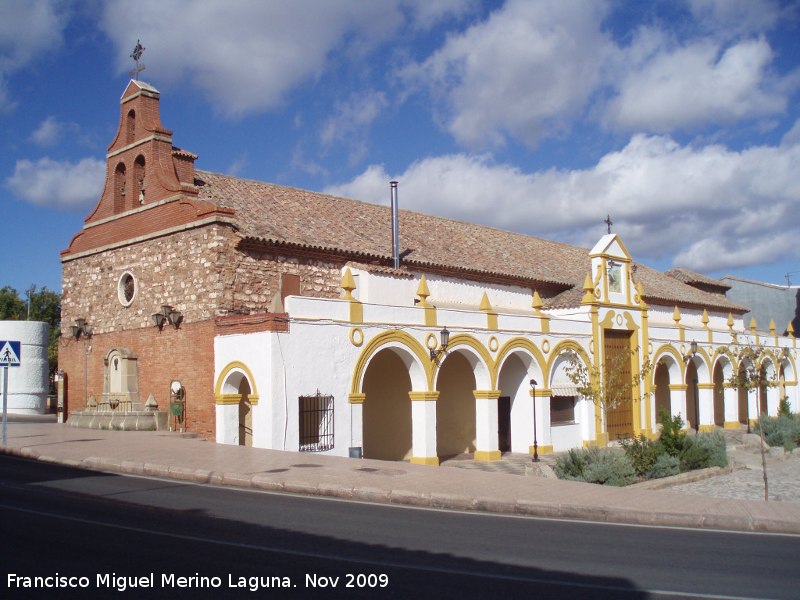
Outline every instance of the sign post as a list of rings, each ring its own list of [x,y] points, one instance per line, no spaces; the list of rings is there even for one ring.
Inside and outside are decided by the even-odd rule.
[[[21,345],[20,341],[10,341],[0,340],[0,365],[3,369],[2,400],[2,444],[5,448],[7,440],[7,414],[8,392],[8,373],[9,367],[20,367]]]

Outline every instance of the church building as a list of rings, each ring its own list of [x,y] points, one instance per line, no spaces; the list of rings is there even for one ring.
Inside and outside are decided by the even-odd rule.
[[[591,250],[515,233],[397,209],[398,184],[386,182],[393,208],[196,169],[197,155],[178,148],[160,119],[158,89],[133,79],[121,96],[119,129],[108,150],[105,187],[97,205],[63,254],[61,370],[64,374],[69,424],[125,429],[170,427],[188,430],[220,443],[434,464],[453,455],[472,453],[476,460],[498,460],[503,452],[550,453],[640,435],[657,436],[659,408],[681,416],[692,429],[738,428],[764,412],[776,415],[781,398],[799,411],[796,340],[791,326],[786,336],[744,327],[742,316],[749,308],[728,300],[724,283],[684,270],[656,271],[634,261],[619,235],[608,231]],[[577,360],[603,388],[613,377],[636,381],[626,402],[608,404],[584,396],[567,373]],[[769,383],[751,392],[730,385],[735,372],[754,366]],[[612,378],[607,367],[614,362],[623,366]]]

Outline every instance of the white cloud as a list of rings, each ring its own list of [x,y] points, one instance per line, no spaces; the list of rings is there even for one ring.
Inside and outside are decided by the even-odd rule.
[[[770,29],[776,25],[784,11],[777,0],[689,0],[689,6],[696,19],[718,34],[728,36],[748,35],[754,33],[760,33]]]
[[[78,140],[78,135],[80,131],[78,124],[71,122],[62,122],[52,116],[48,116],[31,135],[31,141],[42,147],[52,147],[59,143],[64,136],[68,134],[72,134],[76,140],[86,143],[84,139]]]
[[[493,163],[489,157],[458,154],[425,159],[412,164],[404,173],[390,174],[383,167],[372,165],[351,182],[327,189],[331,193],[385,203],[388,199],[388,180],[400,181],[399,196],[403,208],[549,237],[590,247],[605,231],[602,221],[609,213],[627,245],[640,258],[660,258],[676,255],[675,264],[702,271],[753,265],[783,257],[800,258],[800,223],[795,216],[800,210],[800,145],[776,147],[761,146],[735,153],[721,146],[683,147],[667,136],[635,135],[622,150],[605,155],[594,167],[582,170],[547,170],[528,174],[512,166]]]
[[[336,103],[334,114],[326,120],[320,133],[320,139],[324,147],[329,148],[334,145],[344,144],[350,148],[350,161],[352,165],[361,161],[367,152],[366,133],[372,123],[389,104],[383,92],[363,92],[351,96],[347,101]]]
[[[533,146],[543,137],[568,129],[570,121],[580,114],[599,80],[601,68],[607,55],[613,48],[608,37],[599,30],[605,13],[605,3],[586,4],[556,0],[530,2],[522,0],[510,0],[484,22],[474,25],[460,35],[451,35],[443,46],[422,63],[408,65],[400,74],[406,84],[429,90],[434,98],[441,101],[441,117],[446,127],[459,142],[470,147],[490,147],[500,145],[509,137]]]
[[[34,205],[47,206],[62,209],[84,209],[92,207],[98,201],[103,189],[106,172],[106,165],[104,161],[89,158],[83,159],[76,163],[43,158],[36,161],[23,159],[16,162],[14,174],[6,180],[8,186],[16,196]]]
[[[317,79],[325,72],[332,54],[350,53],[357,56],[381,42],[396,36],[406,20],[405,8],[413,16],[424,9],[425,3],[399,0],[368,2],[361,0],[313,0],[286,2],[268,2],[241,0],[210,0],[202,2],[187,0],[142,0],[138,2],[103,3],[101,26],[116,45],[118,69],[127,71],[132,65],[129,55],[136,42],[135,32],[147,31],[142,41],[146,49],[141,61],[148,67],[141,79],[188,83],[204,92],[221,113],[232,117],[272,109],[283,104],[288,94],[302,84]],[[463,10],[462,3],[447,1],[424,11],[431,18],[440,19]]]
[[[619,95],[611,101],[606,112],[606,121],[612,127],[629,131],[643,130],[665,132],[711,124],[719,124],[782,113],[786,109],[787,96],[772,83],[768,70],[773,58],[772,49],[765,39],[745,41],[723,50],[717,44],[707,40],[694,43],[672,50],[659,48],[642,61],[640,43],[634,43],[631,48],[633,65],[627,65],[619,85]],[[646,45],[652,45],[652,36],[646,35]]]
[[[8,91],[8,76],[21,69],[43,54],[58,49],[63,41],[63,30],[68,20],[64,15],[62,9],[63,3],[56,0],[34,0],[22,2],[0,2],[0,112],[11,110],[16,105]]]
[[[784,135],[781,141],[781,145],[785,146],[797,144],[800,144],[800,118],[794,124],[790,130]]]

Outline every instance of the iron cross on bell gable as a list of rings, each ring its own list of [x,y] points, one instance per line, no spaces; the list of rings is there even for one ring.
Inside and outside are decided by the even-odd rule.
[[[131,71],[129,73],[134,80],[138,80],[138,74],[146,68],[144,64],[140,64],[140,59],[143,53],[146,48],[141,45],[140,40],[137,39],[137,43],[130,57],[134,59],[135,63],[135,68]]]

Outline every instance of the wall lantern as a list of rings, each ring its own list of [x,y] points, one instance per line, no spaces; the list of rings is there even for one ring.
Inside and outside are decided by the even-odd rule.
[[[440,347],[438,350],[430,349],[430,356],[431,360],[435,362],[438,361],[439,357],[445,353],[449,344],[450,331],[445,327],[440,331]]]
[[[161,311],[152,314],[152,318],[155,325],[160,331],[164,326],[168,321],[176,330],[179,327],[183,320],[183,316],[181,312],[174,309],[172,306],[165,304],[161,306]]]
[[[76,324],[70,327],[72,337],[77,340],[81,338],[81,337],[90,338],[92,337],[92,331],[91,327],[87,324],[85,318],[79,318],[75,320]]]

